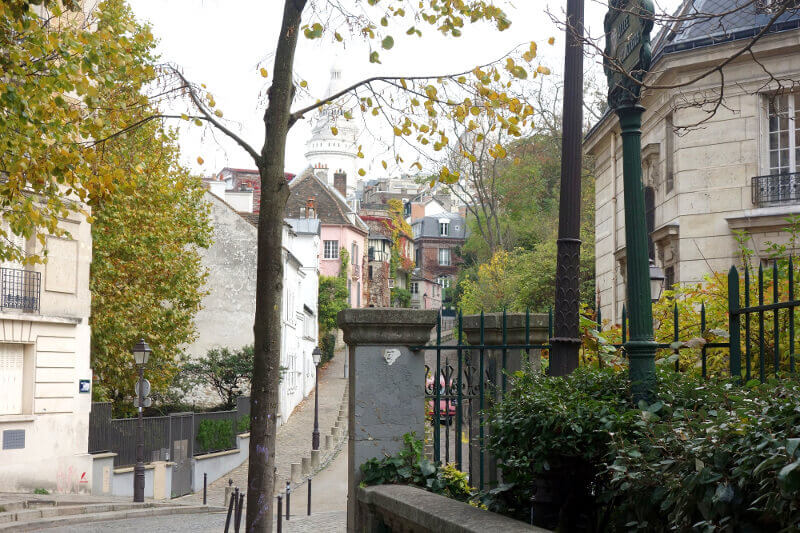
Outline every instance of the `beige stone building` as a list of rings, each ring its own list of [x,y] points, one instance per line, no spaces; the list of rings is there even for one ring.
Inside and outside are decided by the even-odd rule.
[[[652,257],[665,271],[668,284],[698,282],[711,272],[726,272],[732,264],[739,264],[734,230],[743,230],[750,236],[748,243],[761,259],[766,258],[766,241],[787,242],[785,217],[800,213],[800,141],[800,93],[790,89],[800,78],[800,13],[790,9],[753,48],[755,59],[746,53],[724,68],[723,101],[715,113],[708,113],[720,89],[720,76],[715,73],[685,88],[643,90],[642,163]],[[692,9],[713,13],[734,12],[723,17],[686,20],[657,35],[653,41],[653,65],[646,81],[650,85],[677,85],[688,81],[735,54],[770,20],[769,3],[747,3],[748,7],[736,11],[739,0],[687,0],[679,14],[690,15]],[[596,176],[596,272],[598,299],[604,317],[618,323],[625,296],[626,261],[622,148],[618,119],[609,113],[585,136],[584,151],[594,159]]]
[[[44,265],[28,266],[7,262],[0,264],[0,437],[0,491],[31,491],[42,488],[55,492],[87,492],[91,490],[92,462],[88,452],[88,429],[91,404],[90,335],[89,319],[90,309],[89,272],[92,254],[90,224],[78,213],[59,224],[70,233],[70,238],[47,237],[48,262]],[[19,238],[15,244],[29,253],[43,254],[41,246],[36,238],[26,240]]]

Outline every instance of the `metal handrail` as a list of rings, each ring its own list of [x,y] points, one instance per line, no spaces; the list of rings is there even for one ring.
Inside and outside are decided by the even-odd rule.
[[[753,204],[759,207],[774,205],[781,205],[789,203],[800,203],[800,172],[786,173],[757,176],[752,178],[751,185],[751,199]]]
[[[9,268],[0,267],[0,308],[7,309],[19,309],[31,312],[40,311],[41,276],[40,272]]]

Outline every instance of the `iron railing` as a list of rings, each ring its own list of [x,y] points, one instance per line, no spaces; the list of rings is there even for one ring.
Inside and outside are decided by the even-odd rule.
[[[523,317],[514,316],[514,327],[507,326],[512,315],[503,312],[494,318],[490,329],[483,313],[466,317],[458,313],[450,339],[440,317],[435,332],[436,337],[425,346],[411,347],[426,353],[425,397],[426,413],[433,429],[426,439],[430,444],[427,452],[434,462],[454,463],[458,469],[468,472],[471,483],[483,490],[499,481],[496,465],[486,448],[488,428],[484,427],[486,409],[503,398],[511,385],[508,379],[526,361],[530,368],[546,369],[550,346],[547,342],[531,342],[544,338],[544,324],[547,323],[547,339],[552,338],[553,322],[552,310],[546,317],[537,317],[537,327],[533,327],[533,315],[526,311]],[[760,266],[757,271],[757,283],[752,283],[750,268],[740,277],[738,268],[732,267],[728,276],[728,302],[722,310],[715,306],[714,320],[709,320],[705,302],[693,305],[673,303],[661,319],[672,322],[669,334],[659,336],[657,359],[669,364],[674,355],[674,371],[686,373],[687,378],[696,371],[700,380],[713,375],[733,378],[733,382],[746,383],[752,379],[764,382],[770,377],[795,375],[797,349],[795,335],[800,319],[795,310],[800,304],[795,292],[795,260],[790,258],[774,261],[770,267]],[[620,365],[627,361],[624,347],[629,335],[627,310],[623,307],[618,342],[606,344],[617,349],[616,354],[602,355],[600,342],[596,342],[596,357],[582,357],[581,364],[606,364],[610,357]],[[602,330],[602,317],[599,312],[589,320]],[[726,310],[727,318],[720,325],[720,312]],[[592,353],[594,346],[584,345],[585,353]],[[465,319],[470,321],[470,327],[465,331]],[[698,358],[689,360],[684,355],[689,354]]]
[[[751,192],[752,200],[753,204],[759,207],[792,204],[800,202],[800,173],[788,173],[784,174],[778,174],[752,177]]]
[[[35,312],[40,310],[41,275],[39,272],[8,268],[0,268],[0,308],[11,309],[18,309],[31,312]]]

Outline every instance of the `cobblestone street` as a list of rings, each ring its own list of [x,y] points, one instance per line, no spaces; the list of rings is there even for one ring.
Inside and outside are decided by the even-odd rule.
[[[302,457],[309,457],[311,448],[311,434],[313,427],[315,390],[295,409],[289,420],[278,429],[276,448],[276,465],[277,469],[276,490],[282,491],[290,474],[291,463],[299,463]],[[344,377],[344,350],[339,350],[330,362],[320,371],[319,384],[320,393],[319,414],[320,441],[322,450],[321,465],[329,461],[334,450],[324,450],[325,436],[330,434],[330,428],[335,424],[347,381]],[[232,479],[234,485],[244,489],[247,485],[248,466],[246,462],[210,485],[208,489],[208,505],[223,505],[225,488],[228,484],[228,480]],[[202,503],[202,491],[176,499],[181,503]]]

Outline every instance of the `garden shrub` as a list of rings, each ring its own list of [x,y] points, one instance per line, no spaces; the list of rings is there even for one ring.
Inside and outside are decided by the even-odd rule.
[[[237,424],[237,433],[245,433],[250,431],[250,415],[244,415],[238,419]]]
[[[487,420],[491,428],[488,446],[498,459],[506,486],[497,487],[505,502],[504,511],[522,518],[522,510],[529,509],[534,479],[575,460],[587,464],[593,473],[586,491],[594,495],[593,529],[612,531],[648,530],[761,531],[796,530],[800,525],[800,387],[794,380],[742,386],[723,380],[701,381],[695,374],[679,374],[663,369],[658,372],[658,400],[649,405],[630,406],[627,371],[583,368],[564,378],[547,378],[534,373],[516,373],[506,398],[493,407]]]
[[[461,501],[468,501],[475,491],[468,485],[467,474],[459,471],[452,465],[447,465],[439,467],[432,461],[423,456],[423,441],[417,440],[414,433],[404,435],[404,448],[396,455],[380,459],[372,458],[360,466],[363,476],[362,485],[367,486],[385,484],[401,484],[417,486],[435,493],[443,495]]]
[[[235,443],[233,421],[228,419],[220,419],[218,420],[210,419],[199,422],[196,440],[199,449],[194,452],[207,453],[224,450],[231,449]]]

